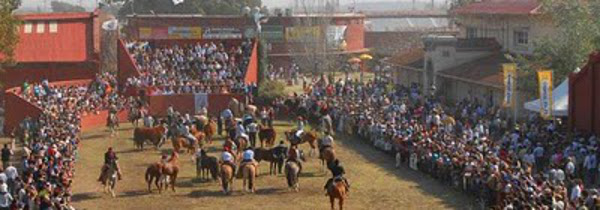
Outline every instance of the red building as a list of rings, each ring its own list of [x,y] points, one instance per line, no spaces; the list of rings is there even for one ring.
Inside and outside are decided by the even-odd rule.
[[[326,46],[327,50],[323,53],[342,54],[362,53],[367,51],[364,46],[364,24],[365,16],[361,14],[317,14],[315,15],[271,16],[266,22],[261,24],[262,37],[269,43],[269,60],[276,66],[289,66],[293,57],[305,54],[303,45],[308,42],[317,42],[322,46]],[[151,40],[156,43],[165,42],[172,42],[181,43],[182,39],[192,41],[201,39],[205,40],[216,39],[222,40],[229,39],[255,38],[257,34],[255,22],[248,16],[213,16],[191,15],[129,15],[128,20],[127,33],[129,38],[139,40]],[[343,42],[345,46],[341,47]]]
[[[26,14],[17,16],[23,21],[19,29],[20,40],[16,47],[14,59],[17,63],[15,66],[9,67],[0,76],[0,82],[7,88],[19,86],[25,81],[38,82],[47,78],[50,82],[80,79],[91,79],[99,68],[100,41],[97,14],[88,12],[82,13],[58,13]]]
[[[588,63],[577,73],[572,73],[569,77],[569,124],[572,129],[583,132],[591,132],[596,134],[600,134],[600,52],[594,52],[589,57]]]

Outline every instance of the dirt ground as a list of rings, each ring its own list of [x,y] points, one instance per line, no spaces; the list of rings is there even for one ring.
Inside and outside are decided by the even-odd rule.
[[[161,152],[171,152],[170,140],[159,152],[153,148],[140,151],[135,150],[131,139],[132,129],[129,124],[124,124],[117,138],[109,138],[107,132],[102,129],[84,134],[77,164],[73,198],[74,206],[78,209],[222,209],[230,208],[247,209],[329,209],[329,199],[324,195],[323,186],[329,175],[322,172],[319,160],[311,156],[304,164],[304,170],[300,178],[300,192],[288,192],[284,176],[269,176],[267,163],[260,163],[260,175],[257,179],[257,192],[253,194],[241,194],[242,179],[234,181],[234,193],[230,196],[223,195],[219,184],[214,182],[203,182],[195,178],[195,166],[191,159],[193,155],[185,154],[181,155],[181,170],[176,186],[177,192],[147,193],[144,175],[146,167],[152,163],[159,161]],[[351,191],[345,205],[346,209],[470,209],[472,199],[441,184],[435,180],[417,172],[411,171],[406,167],[395,169],[392,158],[355,139],[336,137],[336,153],[346,168],[348,178],[352,186]],[[96,181],[103,159],[103,154],[110,145],[117,151],[124,176],[123,180],[117,183],[117,197],[113,198],[102,192],[100,185]],[[221,138],[208,147],[211,155],[218,157],[222,142]],[[291,129],[291,124],[284,122],[277,122],[278,139],[284,138],[281,131]],[[309,147],[303,144],[302,148],[306,153]]]

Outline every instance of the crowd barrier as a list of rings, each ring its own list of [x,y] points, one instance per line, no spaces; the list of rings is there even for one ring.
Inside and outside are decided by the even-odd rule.
[[[208,113],[212,116],[218,116],[221,111],[227,108],[231,100],[234,98],[240,102],[244,102],[244,96],[240,94],[205,94],[206,99],[198,100],[198,97],[203,97],[196,94],[177,94],[175,95],[156,95],[148,96],[149,108],[149,114],[155,116],[163,117],[167,115],[166,111],[169,106],[173,106],[174,110],[182,113],[195,114],[201,106],[206,105]]]

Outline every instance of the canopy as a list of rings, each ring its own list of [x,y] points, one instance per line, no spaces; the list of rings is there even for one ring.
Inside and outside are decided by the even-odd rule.
[[[358,57],[362,60],[370,60],[374,58],[370,55],[368,54],[367,54],[363,54]]]
[[[350,59],[347,61],[350,63],[360,63],[361,61],[361,59],[355,57]]]
[[[553,115],[561,117],[564,116],[568,116],[568,101],[569,83],[567,78],[557,87],[552,91],[553,101]],[[540,112],[540,98],[532,101],[526,102],[524,105],[525,109],[535,112]]]

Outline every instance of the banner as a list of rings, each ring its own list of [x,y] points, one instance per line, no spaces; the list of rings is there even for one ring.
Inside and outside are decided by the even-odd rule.
[[[208,94],[204,93],[194,94],[195,108],[195,113],[199,113],[200,110],[204,107],[208,109]]]
[[[140,27],[139,30],[139,38],[142,39],[147,39],[152,37],[152,28],[146,27]]]
[[[168,27],[168,38],[171,39],[201,39],[202,37],[202,29],[199,27]]]
[[[286,39],[288,42],[293,41],[312,42],[316,42],[322,37],[321,32],[321,28],[317,26],[297,26],[295,27],[287,27],[285,31],[285,35]]]
[[[514,107],[515,103],[515,99],[516,79],[517,75],[516,74],[516,64],[512,63],[508,64],[503,64],[504,80],[505,89],[504,94],[504,101],[503,106],[506,107]]]
[[[242,33],[239,29],[235,28],[205,28],[205,30],[203,34],[203,38],[206,39],[241,39],[242,37]]]
[[[552,78],[552,71],[544,70],[546,71],[538,71],[538,79],[540,99],[540,113],[541,117],[545,119],[549,119],[551,118],[553,113],[552,112],[553,107],[552,94],[553,85]]]
[[[262,27],[261,36],[267,40],[271,42],[283,42],[284,40],[284,30],[283,26],[277,25],[262,25]]]
[[[327,36],[327,45],[328,49],[338,49],[340,48],[340,44],[345,40],[345,35],[347,27],[348,26],[343,25],[341,26],[328,26],[327,31],[326,38]]]

